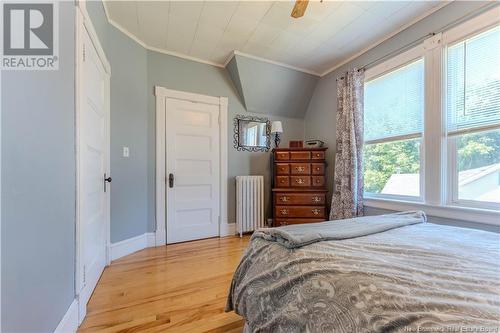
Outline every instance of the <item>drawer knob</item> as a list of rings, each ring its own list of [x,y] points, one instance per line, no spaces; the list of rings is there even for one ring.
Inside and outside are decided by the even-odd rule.
[[[280,196],[280,200],[283,202],[288,202],[289,200],[289,198],[285,196],[281,197]]]
[[[280,212],[282,215],[287,215],[288,214],[288,210],[286,209],[281,209]]]
[[[301,178],[297,179],[296,178],[296,183],[300,184],[304,184],[304,180]]]
[[[320,183],[322,181],[320,179],[316,179],[316,183]]]
[[[296,171],[301,172],[302,172],[306,169],[303,167],[296,167]]]
[[[317,196],[313,197],[312,196],[312,201],[317,203],[321,202],[321,198]]]
[[[285,180],[283,179],[279,182],[284,183],[285,183]]]
[[[320,171],[320,167],[317,167],[316,170],[319,171]]]
[[[315,215],[319,215],[320,214],[320,210],[318,209],[314,209],[310,211]]]
[[[320,156],[319,152],[317,155],[316,153],[316,157],[320,157]]]

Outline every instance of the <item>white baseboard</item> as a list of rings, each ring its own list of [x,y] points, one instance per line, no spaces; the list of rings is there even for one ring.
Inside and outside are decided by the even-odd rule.
[[[155,247],[156,245],[156,236],[154,232],[150,233],[146,233],[146,247]]]
[[[234,236],[236,233],[236,224],[234,223],[231,224],[227,223],[223,223],[221,224],[220,233],[220,237],[230,236]]]
[[[74,299],[64,316],[55,330],[54,333],[73,333],[77,331],[79,324],[78,303],[76,299]]]
[[[111,244],[110,249],[111,256],[111,260],[115,260],[130,254],[146,248],[155,246],[155,233],[146,233],[141,235],[118,242]]]

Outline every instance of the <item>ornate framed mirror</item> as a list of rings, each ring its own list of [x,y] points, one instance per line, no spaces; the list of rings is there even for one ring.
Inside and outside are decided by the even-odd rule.
[[[270,148],[270,123],[268,119],[260,117],[237,115],[234,119],[234,147],[239,151],[246,151],[259,152],[257,151],[267,152]]]

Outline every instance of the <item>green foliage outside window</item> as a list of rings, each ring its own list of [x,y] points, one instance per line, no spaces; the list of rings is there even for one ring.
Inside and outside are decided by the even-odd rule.
[[[380,193],[388,181],[392,174],[419,173],[420,163],[420,155],[419,151],[420,139],[409,140],[386,143],[365,145],[364,150],[364,191],[370,193]],[[463,135],[457,141],[457,157],[458,171],[462,171],[500,163],[500,131],[494,131]]]
[[[460,171],[477,168],[498,163],[500,163],[500,130],[489,132],[465,135],[460,137],[457,141],[457,148],[458,152],[457,156],[458,170]]]
[[[413,173],[419,173],[420,165],[419,153],[420,139],[413,139],[411,140],[399,141],[387,143],[375,144],[366,145],[364,149],[364,191],[371,193],[380,193],[392,174]]]

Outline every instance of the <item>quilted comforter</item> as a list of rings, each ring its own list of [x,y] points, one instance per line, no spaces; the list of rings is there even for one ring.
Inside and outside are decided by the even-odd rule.
[[[234,275],[227,304],[226,311],[233,310],[245,318],[247,330],[251,332],[489,332],[500,332],[500,235],[490,232],[425,223],[421,223],[397,228],[364,236],[340,240],[321,241],[297,248],[288,248],[277,242],[254,235]]]

